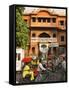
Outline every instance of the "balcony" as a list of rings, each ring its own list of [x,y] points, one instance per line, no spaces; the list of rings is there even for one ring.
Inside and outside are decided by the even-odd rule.
[[[31,22],[31,27],[56,27],[56,18],[55,18],[51,17],[53,18],[49,17],[37,17],[39,18],[35,17],[32,17]]]

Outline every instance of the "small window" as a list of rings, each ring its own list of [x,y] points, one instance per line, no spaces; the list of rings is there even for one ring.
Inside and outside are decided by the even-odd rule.
[[[18,55],[18,62],[20,59],[20,52]]]
[[[46,22],[46,18],[43,18],[43,22]]]
[[[50,18],[47,18],[47,22],[50,22]]]
[[[41,18],[38,18],[38,22],[41,22]]]
[[[61,41],[64,41],[64,36],[61,36]]]
[[[56,37],[56,34],[54,32],[53,37]]]
[[[23,20],[27,23],[27,19]]]
[[[35,37],[36,36],[34,32],[32,35],[32,37]]]
[[[35,22],[36,22],[36,18],[34,17],[32,17],[32,21]]]
[[[53,23],[57,22],[56,21],[56,18],[52,18]]]
[[[64,25],[64,21],[60,21],[60,25]]]

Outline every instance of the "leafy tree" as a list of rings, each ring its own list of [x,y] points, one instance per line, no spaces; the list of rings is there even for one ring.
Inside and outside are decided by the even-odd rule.
[[[16,47],[21,47],[19,48],[27,49],[27,46],[29,42],[29,31],[28,26],[22,17],[23,14],[22,14],[24,10],[24,8],[22,7],[16,7]]]

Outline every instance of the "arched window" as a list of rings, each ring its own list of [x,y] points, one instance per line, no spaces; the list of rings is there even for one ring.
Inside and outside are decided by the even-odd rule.
[[[37,35],[34,33],[33,32],[32,37],[35,37]]]
[[[38,36],[41,37],[45,38],[48,37],[49,39],[50,35],[44,32],[45,33],[42,33]]]
[[[32,47],[32,52],[35,53],[35,47]]]

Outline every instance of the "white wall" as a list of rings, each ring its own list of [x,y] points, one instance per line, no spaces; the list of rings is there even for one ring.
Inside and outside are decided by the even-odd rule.
[[[60,89],[61,90],[66,90],[64,89],[68,90],[69,88],[69,83],[64,83],[60,84],[62,83],[56,84],[50,84],[36,85],[21,86],[14,87],[8,84],[8,77],[9,77],[8,73],[9,73],[8,71],[9,67],[8,62],[9,64],[9,57],[8,59],[9,55],[9,51],[8,53],[9,47],[8,49],[9,45],[9,21],[8,23],[9,19],[9,8],[8,6],[12,4],[25,4],[38,5],[53,6],[60,6],[58,7],[62,6],[65,7],[69,7],[69,2],[68,2],[69,0],[0,0],[0,90],[4,90],[2,89],[6,90],[4,89],[9,90],[10,88],[10,90],[14,89],[12,90],[22,90],[20,89],[25,90],[30,90],[34,89],[33,90],[37,89],[38,90],[38,89],[42,90],[42,89],[46,90],[44,89],[49,90],[56,90]],[[69,52],[69,49],[68,50]]]

